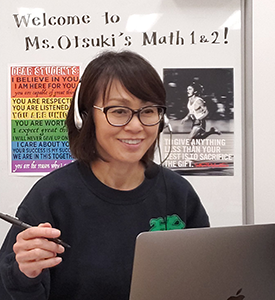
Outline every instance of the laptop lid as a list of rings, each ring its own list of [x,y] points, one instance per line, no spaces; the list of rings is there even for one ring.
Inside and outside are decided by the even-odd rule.
[[[176,299],[193,300],[275,300],[275,223],[265,225],[252,225],[215,228],[191,229],[140,233],[136,240],[135,256],[134,261],[130,296],[130,300],[172,300]]]

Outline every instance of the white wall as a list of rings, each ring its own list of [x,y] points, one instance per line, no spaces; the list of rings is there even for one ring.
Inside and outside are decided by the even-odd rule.
[[[275,109],[274,86],[275,88],[275,41],[274,37],[275,25],[275,20],[274,16],[275,10],[275,4],[274,0],[253,0],[253,124],[254,122],[253,130],[254,134],[253,138],[254,150],[254,199],[255,223],[275,222],[275,184],[274,180],[275,162],[275,138],[273,121]]]
[[[234,68],[234,176],[188,176],[190,181],[196,189],[209,214],[212,226],[231,225],[242,224],[243,175],[242,132],[241,38],[239,14],[228,26],[230,26],[229,43],[205,44],[200,38],[207,31],[210,37],[214,30],[219,30],[227,20],[239,10],[240,0],[156,0],[152,1],[142,0],[118,0],[114,1],[102,0],[93,0],[93,6],[86,0],[80,0],[81,5],[64,5],[63,1],[27,0],[9,0],[0,12],[2,28],[0,42],[0,101],[1,105],[0,116],[0,210],[10,214],[14,214],[18,205],[38,177],[33,175],[22,176],[16,173],[10,174],[9,159],[11,153],[10,148],[10,125],[9,80],[8,65],[35,65],[67,63],[84,67],[100,49],[79,46],[75,45],[66,49],[57,46],[56,42],[61,36],[78,37],[81,41],[83,37],[95,37],[114,34],[118,49],[128,45],[122,37],[121,33],[133,38],[130,50],[136,51],[145,56],[162,75],[163,68],[192,68],[227,67]],[[154,21],[148,28],[157,32],[162,36],[179,29],[186,38],[186,43],[181,47],[174,45],[143,46],[141,36],[145,28],[127,28],[129,17],[137,14],[152,17]],[[92,21],[88,24],[81,24],[73,27],[67,26],[55,26],[37,21],[43,19],[41,15],[43,11],[48,16],[67,16],[73,14],[81,16],[85,13],[89,15]],[[51,47],[39,47],[26,50],[25,43],[28,36],[33,39],[35,35],[41,40],[51,41]],[[22,15],[31,13],[33,19],[27,25],[22,22],[20,27],[15,21],[14,14]],[[118,15],[120,19],[119,23],[106,24],[105,13]],[[1,220],[0,225],[0,244],[10,225]],[[198,34],[198,42],[192,43],[189,37],[191,32]],[[224,30],[219,36],[224,38]]]

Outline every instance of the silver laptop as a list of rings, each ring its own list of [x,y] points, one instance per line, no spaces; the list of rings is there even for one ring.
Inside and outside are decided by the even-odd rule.
[[[142,233],[137,237],[130,296],[130,300],[249,300],[275,300],[275,223],[265,225],[254,225],[213,228],[177,230]]]

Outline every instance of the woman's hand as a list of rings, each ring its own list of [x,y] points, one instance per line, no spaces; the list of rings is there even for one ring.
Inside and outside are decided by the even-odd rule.
[[[62,257],[58,257],[56,255],[64,252],[64,247],[51,241],[47,240],[47,238],[56,238],[60,236],[60,230],[52,228],[51,224],[47,223],[43,223],[36,227],[29,228],[21,232],[17,236],[17,240],[13,247],[13,249],[16,255],[16,260],[19,266],[19,268],[26,276],[30,278],[34,278],[38,276],[42,271],[44,269],[53,267],[57,265],[62,261]]]

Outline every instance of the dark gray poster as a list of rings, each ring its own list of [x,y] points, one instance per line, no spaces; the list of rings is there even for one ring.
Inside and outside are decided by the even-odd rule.
[[[234,98],[233,75],[233,68],[205,68],[201,69],[197,68],[193,69],[177,68],[179,69],[164,69],[164,82],[167,94],[167,116],[171,125],[172,133],[166,128],[163,135],[162,144],[163,165],[177,172],[182,175],[211,175],[230,176],[234,175]]]

